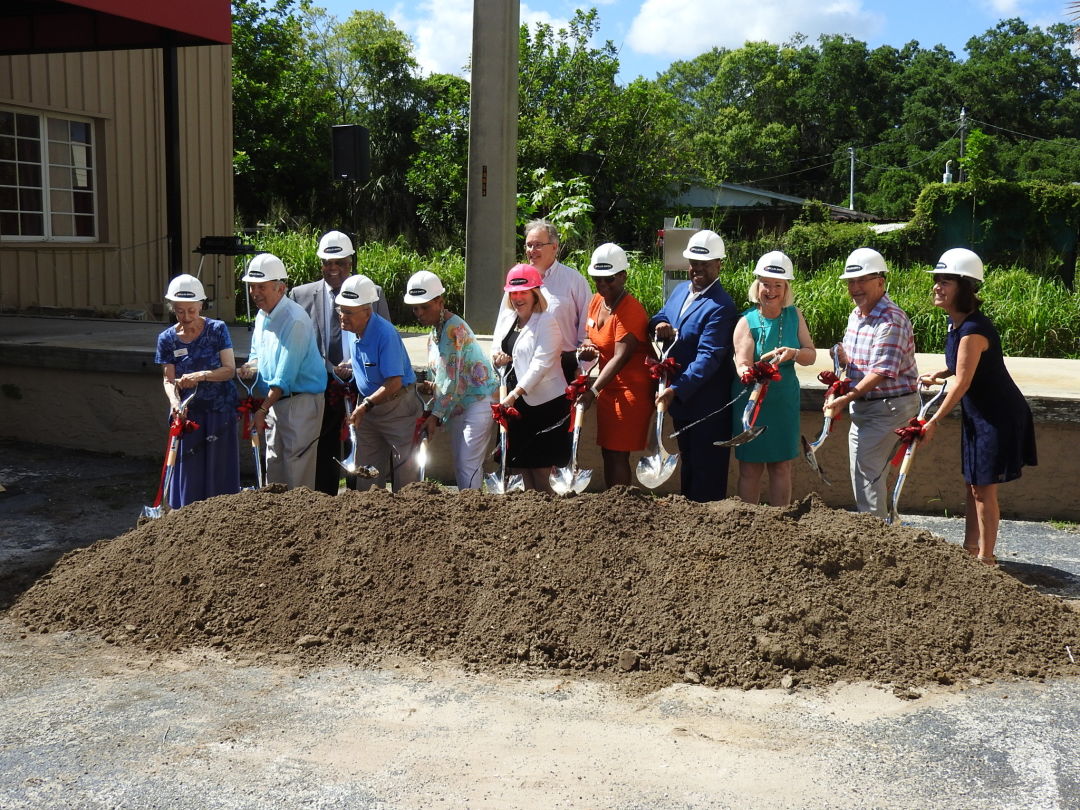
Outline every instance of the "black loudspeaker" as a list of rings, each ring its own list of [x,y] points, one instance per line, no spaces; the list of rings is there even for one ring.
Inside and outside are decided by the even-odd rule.
[[[332,178],[336,180],[350,180],[361,183],[368,182],[370,175],[369,133],[367,128],[359,125],[335,125],[331,127],[332,141]]]

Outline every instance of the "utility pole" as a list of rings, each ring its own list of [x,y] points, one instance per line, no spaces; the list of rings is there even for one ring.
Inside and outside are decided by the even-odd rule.
[[[854,211],[855,209],[854,203],[855,185],[855,150],[853,146],[848,148],[850,160],[849,183],[849,209]]]
[[[966,108],[962,106],[960,117],[960,137],[959,162],[957,175],[959,183],[964,181],[964,175],[963,160],[965,149],[965,140],[967,124]]]
[[[489,334],[493,328],[501,299],[503,275],[513,263],[516,251],[516,175],[518,94],[519,2],[502,0],[474,0],[466,236],[466,261],[464,315],[477,334]]]

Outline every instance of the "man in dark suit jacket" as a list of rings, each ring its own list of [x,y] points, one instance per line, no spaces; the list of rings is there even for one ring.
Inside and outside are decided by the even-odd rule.
[[[327,383],[323,421],[317,451],[316,476],[315,488],[330,495],[337,495],[342,470],[335,459],[344,458],[352,448],[343,445],[341,435],[345,409],[343,395],[344,387],[334,376],[334,368],[342,364],[348,366],[350,362],[350,351],[354,338],[347,332],[343,340],[338,317],[334,309],[334,299],[340,291],[341,283],[354,272],[354,247],[348,236],[340,231],[330,231],[321,238],[317,252],[321,261],[322,279],[292,288],[288,295],[305,309],[313,322],[317,346],[323,358],[327,373]],[[390,316],[382,288],[375,286],[379,299],[374,305],[374,311],[389,321]]]
[[[680,365],[668,388],[656,401],[667,405],[677,430],[716,410],[731,398],[731,387],[734,376],[733,333],[739,314],[733,301],[717,280],[725,250],[722,237],[705,229],[692,236],[683,254],[689,261],[689,282],[678,286],[649,324],[649,331],[670,350],[669,355]],[[716,447],[714,442],[731,439],[731,415],[726,410],[679,435],[682,492],[687,498],[701,502],[724,499],[727,491],[729,448]]]

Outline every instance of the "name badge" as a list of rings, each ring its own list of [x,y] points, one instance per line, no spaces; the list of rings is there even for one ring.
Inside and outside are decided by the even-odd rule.
[[[188,354],[188,350],[185,348],[179,348],[174,351],[174,357],[179,358],[186,357]]]

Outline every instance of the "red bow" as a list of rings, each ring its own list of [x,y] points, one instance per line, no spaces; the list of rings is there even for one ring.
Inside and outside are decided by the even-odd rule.
[[[492,417],[502,428],[508,429],[508,418],[516,419],[520,418],[520,412],[512,406],[505,406],[500,403],[491,403]]]
[[[750,367],[741,377],[741,382],[745,385],[749,385],[760,382],[778,381],[781,380],[781,374],[778,367],[766,361],[759,360]]]
[[[646,357],[645,362],[648,368],[650,376],[657,381],[669,382],[674,375],[681,369],[681,365],[674,360],[674,358],[669,357],[662,361],[657,361],[650,357]]]
[[[914,442],[923,438],[925,434],[925,422],[916,417],[912,417],[907,425],[903,427],[895,429],[894,433],[900,437],[900,447],[891,462],[894,466],[899,465],[906,451]]]
[[[826,399],[830,397],[836,397],[845,395],[851,391],[851,380],[847,378],[840,379],[832,370],[826,370],[819,373],[817,378],[820,382],[828,387],[825,395]]]
[[[264,400],[249,395],[239,402],[239,404],[236,409],[242,418],[241,436],[250,436],[250,431],[253,423],[252,418],[255,411],[261,408]]]
[[[331,379],[328,384],[325,394],[328,407],[334,407],[339,405],[345,400],[346,394],[349,389],[348,385],[335,379]]]
[[[424,410],[421,415],[415,420],[413,437],[412,438],[412,444],[414,447],[419,445],[423,437],[423,427],[427,420],[432,414],[432,410]]]
[[[589,387],[589,379],[586,375],[580,374],[568,384],[565,390],[565,395],[568,400],[575,402]]]
[[[194,431],[199,428],[199,424],[178,413],[174,413],[170,422],[166,457],[163,464],[159,480],[159,486],[153,506],[155,508],[160,507],[163,502],[165,478],[169,463],[169,455],[171,455],[172,441],[185,433]]]

